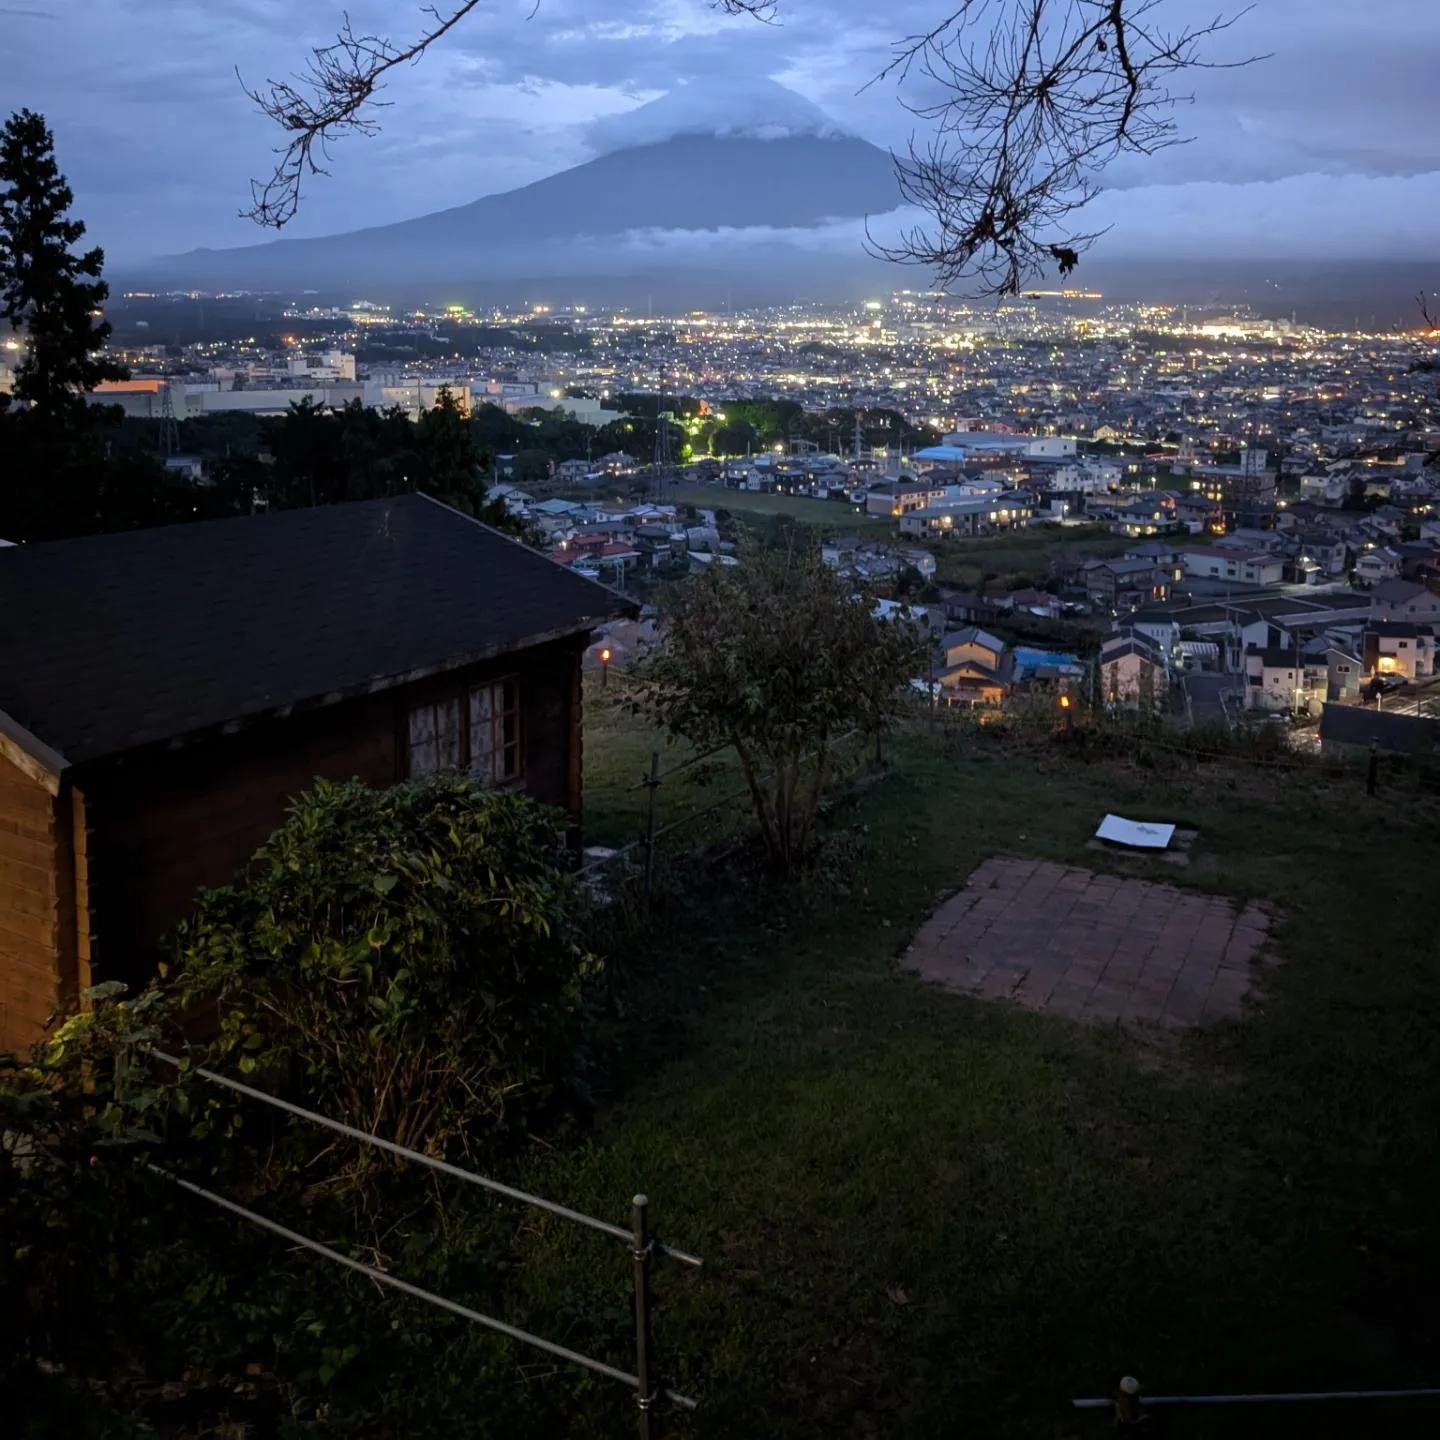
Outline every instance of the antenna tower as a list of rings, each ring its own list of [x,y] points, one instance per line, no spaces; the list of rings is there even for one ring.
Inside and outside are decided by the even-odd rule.
[[[656,401],[656,421],[653,463],[655,477],[656,503],[663,503],[665,481],[672,467],[669,424],[663,404],[664,396],[664,387],[662,374]]]
[[[179,448],[178,426],[174,410],[171,384],[168,380],[163,383],[161,390],[161,411],[160,415],[159,444],[162,455],[168,458],[176,454]]]

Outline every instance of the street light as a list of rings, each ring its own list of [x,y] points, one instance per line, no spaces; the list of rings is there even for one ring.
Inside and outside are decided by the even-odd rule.
[[[607,646],[601,649],[600,654],[600,659],[602,667],[602,689],[608,685],[608,674],[610,662],[612,658],[612,650]]]

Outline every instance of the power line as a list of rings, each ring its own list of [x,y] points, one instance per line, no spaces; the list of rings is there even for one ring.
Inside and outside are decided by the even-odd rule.
[[[578,1366],[619,1381],[638,1391],[641,1381],[634,1375],[459,1304],[343,1254],[221,1196],[152,1164],[146,1163],[146,1169],[210,1203],[352,1271],[510,1338],[539,1349]],[[694,1410],[698,1407],[694,1400],[667,1390],[666,1398],[683,1409]]]

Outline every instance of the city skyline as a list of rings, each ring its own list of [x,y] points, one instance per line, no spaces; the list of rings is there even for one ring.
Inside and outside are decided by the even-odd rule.
[[[544,0],[529,20],[529,3],[480,9],[417,66],[401,71],[385,92],[380,135],[343,141],[287,234],[316,236],[406,218],[531,182],[605,151],[629,113],[683,82],[725,94],[767,76],[804,96],[847,130],[892,148],[916,125],[891,83],[863,87],[885,61],[889,44],[940,12],[912,0],[888,8],[883,22],[849,0],[787,0],[774,26],[722,15],[699,0],[660,0],[643,6]],[[1440,41],[1440,14],[1416,0],[1377,0],[1362,27],[1344,0],[1263,0],[1206,45],[1205,58],[1222,62],[1269,54],[1252,66],[1184,75],[1178,90],[1196,95],[1177,115],[1189,143],[1150,157],[1126,157],[1110,168],[1086,225],[1110,226],[1097,260],[1162,253],[1169,258],[1426,258],[1440,211],[1440,171],[1425,149],[1437,108],[1423,70],[1430,40]],[[277,134],[243,95],[235,71],[252,84],[293,72],[342,19],[339,7],[310,6],[300,15],[272,0],[246,0],[220,15],[187,4],[28,0],[0,8],[16,51],[9,102],[45,112],[90,232],[116,262],[192,247],[254,244],[267,234],[238,217],[251,177],[263,172]],[[355,24],[403,38],[422,24],[421,11],[365,1],[349,8]],[[1195,0],[1166,0],[1159,17],[1173,27],[1213,17]],[[859,242],[853,224],[816,235],[827,249]],[[902,94],[913,102],[925,97],[913,83]]]

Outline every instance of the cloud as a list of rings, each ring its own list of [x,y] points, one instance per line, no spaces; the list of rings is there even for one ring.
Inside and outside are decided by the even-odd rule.
[[[933,24],[942,0],[782,0],[775,26],[725,16],[704,0],[539,0],[489,0],[418,65],[396,71],[386,89],[378,137],[348,137],[332,150],[328,176],[314,179],[293,233],[319,235],[454,205],[532,181],[640,133],[626,126],[653,124],[638,107],[674,90],[676,106],[725,113],[727,100],[771,76],[845,127],[887,147],[901,147],[918,123],[900,101],[924,99],[922,82],[870,84],[897,39]],[[1205,52],[1219,62],[1273,51],[1263,64],[1195,73],[1181,85],[1195,94],[1176,116],[1192,143],[1115,163],[1103,178],[1108,190],[1132,197],[1113,213],[1180,243],[1240,243],[1246,212],[1278,185],[1262,214],[1285,233],[1339,236],[1377,251],[1437,218],[1440,201],[1432,148],[1440,106],[1430,69],[1440,41],[1440,5],[1423,0],[1262,0]],[[347,7],[357,28],[407,40],[426,23],[418,0],[227,0],[221,7],[174,0],[15,0],[5,17],[6,107],[28,105],[47,114],[90,232],[117,257],[263,239],[238,213],[279,136],[240,92],[235,69],[252,84],[301,69],[311,46],[327,43]],[[1156,17],[1169,28],[1212,17],[1218,0],[1163,0]],[[1363,194],[1390,207],[1350,218],[1333,213],[1332,196]],[[1372,191],[1358,181],[1397,181]]]
[[[586,132],[587,144],[598,154],[637,146],[652,145],[683,135],[711,135],[736,138],[776,139],[803,136],[834,138],[852,133],[803,96],[764,77],[744,77],[719,86],[697,81],[679,86],[648,104],[593,123]]]
[[[1416,206],[1413,182],[1401,178],[1310,174],[1247,183],[1193,182],[1102,194],[1087,219],[1108,229],[1087,256],[1087,261],[1258,259],[1320,261],[1372,256],[1378,259],[1423,260],[1435,257],[1440,204]],[[862,254],[868,242],[891,246],[914,227],[927,228],[928,216],[911,206],[867,220],[839,220],[809,230],[759,226],[706,231],[650,230],[628,232],[621,244],[636,257],[668,262],[775,247],[833,255]],[[1439,170],[1422,178],[1431,197],[1440,196]],[[1374,222],[1377,215],[1388,217],[1382,228]]]

